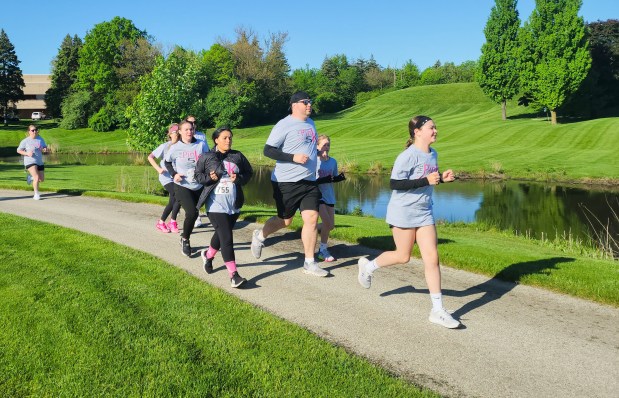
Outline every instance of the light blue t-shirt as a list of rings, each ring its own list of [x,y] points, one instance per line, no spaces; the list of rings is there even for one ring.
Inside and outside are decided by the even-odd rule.
[[[391,196],[387,209],[386,220],[388,224],[403,228],[409,228],[416,227],[427,224],[424,220],[431,219],[432,214],[432,201],[433,185],[426,186],[408,190],[393,190]],[[425,177],[429,174],[438,171],[438,165],[437,154],[435,150],[431,148],[429,153],[425,153],[421,151],[413,145],[411,145],[397,157],[391,175],[391,179],[398,180],[412,180]]]
[[[230,179],[230,174],[239,174],[239,169],[237,165],[224,159],[223,163],[225,171],[214,189],[210,193],[206,204],[207,212],[231,214],[239,213],[241,211],[234,206],[236,198],[236,185]]]
[[[164,169],[163,173],[159,174],[159,180],[163,187],[164,186],[174,181],[165,167],[165,152],[172,146],[171,142],[165,142],[158,147],[152,151],[151,155],[155,158],[160,159],[160,166]]]
[[[176,171],[176,172],[184,175],[180,182],[181,183],[175,181],[176,184],[195,191],[203,188],[203,185],[197,182],[195,178],[195,169],[199,156],[208,150],[204,141],[195,139],[194,142],[186,144],[184,142],[180,141],[170,147],[168,151],[165,155],[165,160],[171,163]]]
[[[319,156],[317,159],[318,165],[317,173],[316,177],[319,178],[327,176],[336,176],[339,174],[338,171],[337,161],[331,157],[325,161],[322,161]],[[324,183],[318,185],[322,195],[322,200],[324,203],[334,205],[336,201],[333,183]]]
[[[33,165],[31,164],[44,165],[42,149],[47,147],[45,142],[42,137],[37,135],[35,138],[28,137],[22,140],[17,149],[18,150],[30,152],[31,150],[34,154],[30,157],[28,156],[24,156],[24,166]]]
[[[280,120],[273,128],[265,144],[275,147],[288,154],[296,154],[301,153],[307,155],[309,158],[305,164],[300,164],[293,162],[282,161],[278,160],[272,173],[271,180],[279,182],[297,182],[303,180],[315,181],[316,177],[317,161],[317,136],[314,122],[309,118],[304,121],[290,115]]]

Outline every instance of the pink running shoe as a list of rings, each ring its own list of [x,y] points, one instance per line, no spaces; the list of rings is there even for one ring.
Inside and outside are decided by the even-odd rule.
[[[170,232],[175,233],[179,233],[179,229],[176,220],[171,220],[167,225],[168,228]]]
[[[170,231],[164,222],[160,221],[158,221],[156,225],[156,228],[160,231],[164,233],[169,233]]]

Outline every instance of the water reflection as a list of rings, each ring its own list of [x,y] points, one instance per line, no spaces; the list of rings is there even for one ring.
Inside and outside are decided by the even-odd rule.
[[[617,238],[619,234],[619,224],[608,203],[615,203],[615,210],[619,199],[618,191],[512,181],[466,181],[458,180],[453,183],[439,185],[434,192],[434,206],[435,218],[452,222],[467,222],[480,221],[495,225],[501,229],[510,230],[536,238],[546,237],[553,238],[558,235],[584,239],[588,239],[590,234],[590,223],[587,219],[584,207],[589,210],[600,220],[609,225],[609,235]],[[389,176],[351,175],[345,181],[335,184],[337,201],[336,208],[340,213],[350,213],[359,207],[365,214],[384,219],[391,192],[389,188]],[[253,204],[264,203],[273,204],[272,191],[270,185],[270,170],[263,168],[257,168],[255,177],[245,189],[248,203]]]

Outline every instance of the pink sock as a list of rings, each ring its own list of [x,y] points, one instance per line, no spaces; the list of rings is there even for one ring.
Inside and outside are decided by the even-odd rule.
[[[230,276],[231,278],[233,274],[233,273],[237,271],[236,262],[234,261],[233,261],[224,262]]]
[[[214,258],[218,251],[209,246],[209,247],[206,254],[207,258],[211,259]]]

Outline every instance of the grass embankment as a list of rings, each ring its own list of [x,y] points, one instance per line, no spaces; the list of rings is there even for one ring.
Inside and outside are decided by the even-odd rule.
[[[0,221],[3,226],[3,244],[0,253],[0,357],[0,395],[4,397],[29,396],[275,396],[376,396],[429,397],[435,395],[389,375],[385,371],[322,340],[305,330],[254,307],[223,291],[204,283],[152,256],[115,244],[103,239],[64,228],[0,213]]]

